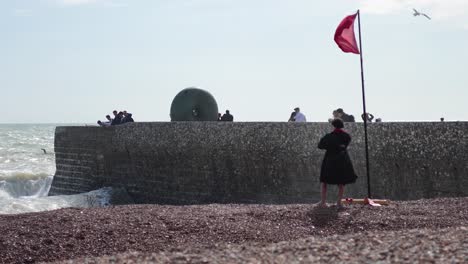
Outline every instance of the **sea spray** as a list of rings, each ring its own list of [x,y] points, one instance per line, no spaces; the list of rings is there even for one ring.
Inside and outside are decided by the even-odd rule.
[[[18,198],[26,196],[31,197],[39,197],[46,196],[50,188],[53,178],[54,177],[45,173],[34,174],[32,173],[16,172],[6,176],[0,176],[0,192],[3,193],[3,197],[7,196],[13,198]]]
[[[55,171],[54,138],[55,125],[49,124],[2,124],[0,127],[0,214],[14,214],[58,209],[68,207],[100,207],[110,204],[111,194],[116,192],[109,188],[102,189],[86,193],[73,195],[47,196],[52,182]]]
[[[133,202],[125,189],[119,188],[113,189],[109,187],[104,188],[85,193],[72,195],[47,196],[49,190],[54,176],[49,176],[45,174],[16,173],[7,177],[0,177],[0,214],[15,214],[53,210],[70,207],[90,208],[91,207],[104,207],[113,204],[127,204]]]
[[[14,214],[36,212],[72,207],[88,208],[93,207],[102,207],[110,205],[112,194],[112,188],[107,187],[97,190],[81,194],[38,197],[28,197],[0,199],[0,214]]]

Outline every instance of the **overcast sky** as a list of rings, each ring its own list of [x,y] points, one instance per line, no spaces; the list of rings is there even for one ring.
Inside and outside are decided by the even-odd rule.
[[[358,117],[362,111],[359,55],[342,53],[333,40],[335,29],[343,18],[361,8],[365,76],[369,111],[385,121],[436,120],[443,116],[447,120],[468,120],[468,0],[462,0],[269,0],[24,0],[4,1],[0,2],[0,75],[2,123],[59,122],[93,123],[115,109],[132,111],[135,121],[169,121],[170,102],[181,89],[194,86],[207,90],[216,98],[220,111],[230,109],[236,121],[286,121],[294,107],[299,106],[310,121],[327,121],[333,110],[339,107]],[[412,7],[428,14],[433,20],[412,16]]]

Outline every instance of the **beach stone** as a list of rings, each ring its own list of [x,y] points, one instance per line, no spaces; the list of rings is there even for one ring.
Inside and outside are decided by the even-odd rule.
[[[275,205],[243,204],[219,204],[184,206],[152,205],[128,205],[99,208],[69,208],[51,211],[14,215],[0,215],[0,263],[24,263],[28,258],[37,263],[57,261],[61,263],[202,263],[203,259],[210,263],[467,263],[468,235],[468,209],[466,205],[468,198],[444,198],[394,202],[387,206],[377,207],[362,205],[347,206],[348,218],[329,211],[334,220],[320,226],[314,226],[309,216],[327,211],[309,204]],[[385,227],[380,226],[384,222],[390,223]]]

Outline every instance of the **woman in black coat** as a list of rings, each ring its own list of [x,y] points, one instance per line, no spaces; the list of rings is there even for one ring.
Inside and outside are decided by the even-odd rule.
[[[323,160],[321,168],[320,181],[322,183],[321,194],[321,206],[326,206],[327,184],[338,185],[339,189],[337,204],[338,207],[342,207],[341,202],[344,190],[344,185],[354,183],[358,176],[355,174],[351,160],[347,152],[347,148],[351,140],[350,135],[343,130],[344,125],[342,119],[334,119],[331,124],[335,127],[334,131],[324,136],[319,143],[318,148],[326,150],[325,156]]]

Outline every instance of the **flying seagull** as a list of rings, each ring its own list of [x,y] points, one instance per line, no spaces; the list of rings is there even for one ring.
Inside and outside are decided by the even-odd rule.
[[[415,9],[413,8],[414,13],[413,16],[420,16],[420,15],[424,16],[430,20],[432,19],[426,14],[419,12]]]
[[[47,154],[46,150],[43,148],[40,149],[45,153],[43,154]]]

